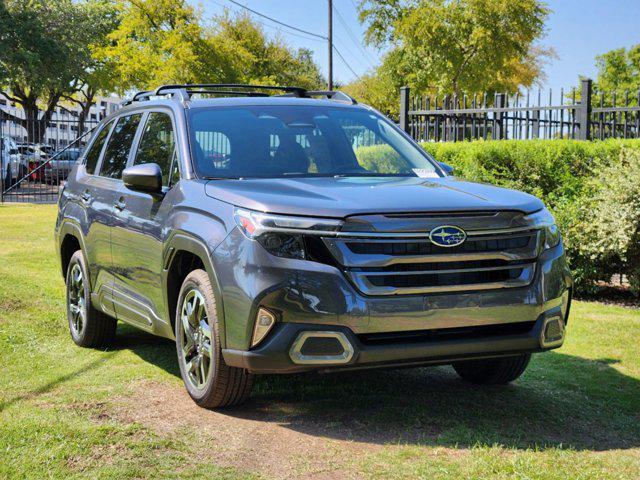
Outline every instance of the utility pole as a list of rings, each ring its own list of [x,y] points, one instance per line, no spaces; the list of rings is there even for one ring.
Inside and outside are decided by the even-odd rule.
[[[332,0],[328,0],[328,90],[331,91],[333,90],[333,53],[332,30]]]

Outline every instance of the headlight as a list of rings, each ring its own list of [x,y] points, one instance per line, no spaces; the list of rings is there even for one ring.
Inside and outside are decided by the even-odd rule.
[[[303,233],[310,231],[318,232],[322,231],[331,232],[339,230],[342,224],[340,220],[270,214],[235,208],[234,217],[237,225],[247,238],[258,241],[267,251],[279,257],[301,259],[307,258]]]
[[[561,235],[558,229],[553,216],[546,208],[540,210],[524,217],[524,220],[534,228],[538,228],[543,231],[544,239],[544,248],[549,249],[558,245],[561,239]]]

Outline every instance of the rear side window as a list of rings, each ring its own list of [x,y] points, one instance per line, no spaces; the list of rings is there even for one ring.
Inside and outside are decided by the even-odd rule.
[[[100,130],[95,140],[87,152],[85,156],[86,160],[86,172],[90,174],[94,173],[97,164],[106,138],[111,127],[114,121],[111,121]]]
[[[141,118],[141,114],[134,114],[119,118],[109,140],[99,174],[105,177],[120,179],[126,165],[131,145]]]
[[[148,117],[141,140],[139,144],[135,159],[134,164],[155,163],[159,165],[162,172],[163,181],[163,185],[169,185],[169,181],[172,163],[176,157],[175,139],[172,122],[170,116],[164,113],[156,112],[151,112]]]

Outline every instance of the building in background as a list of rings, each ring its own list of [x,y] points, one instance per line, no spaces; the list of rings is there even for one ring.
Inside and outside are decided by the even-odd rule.
[[[96,102],[90,109],[80,133],[80,107],[74,104],[68,103],[57,106],[48,125],[40,143],[48,145],[56,149],[63,148],[94,127],[104,118],[117,110],[122,102],[121,98],[113,96],[97,97]],[[0,133],[4,136],[10,137],[20,144],[29,141],[27,129],[7,116],[0,113]],[[0,97],[0,111],[17,118],[25,118],[25,111],[5,98]],[[85,141],[81,141],[79,146],[84,146]]]

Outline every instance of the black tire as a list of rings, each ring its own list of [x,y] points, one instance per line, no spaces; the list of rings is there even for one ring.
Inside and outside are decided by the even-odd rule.
[[[91,301],[88,270],[82,253],[79,249],[72,255],[67,269],[66,282],[66,297],[68,323],[72,339],[77,345],[84,347],[103,348],[111,344],[115,336],[117,324],[117,320],[94,308]],[[74,276],[78,270],[82,273],[82,283],[80,287]],[[85,315],[81,318],[82,326],[78,328],[78,315]]]
[[[8,189],[12,184],[12,176],[11,165],[7,165],[7,169],[3,187],[4,190]]]
[[[218,320],[215,299],[212,286],[206,270],[197,269],[188,274],[181,287],[176,309],[175,324],[176,348],[181,375],[189,395],[199,406],[210,409],[234,406],[244,403],[249,397],[253,383],[253,376],[247,370],[228,366],[223,359],[220,341],[220,326]],[[201,313],[207,317],[201,321],[193,322],[194,318],[187,317],[190,331],[196,334],[194,324],[201,325],[203,320],[209,326],[209,337],[198,336],[205,345],[200,345],[196,353],[195,340],[190,347],[185,347],[190,353],[185,353],[183,346],[187,340],[187,336],[183,322],[183,312],[186,308],[185,299],[189,302],[189,297],[199,293],[204,300],[204,312]],[[193,379],[193,367],[194,357],[200,354],[201,358],[197,364],[205,360],[206,355],[199,353],[205,351],[207,346],[210,354],[207,374],[200,378],[206,378],[198,388]],[[194,310],[196,304],[194,299]]]
[[[522,375],[526,369],[531,359],[531,354],[523,354],[516,356],[481,360],[477,360],[454,363],[453,367],[460,377],[469,382],[476,384],[484,384],[489,385],[506,384],[513,381]]]

